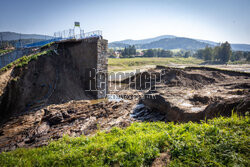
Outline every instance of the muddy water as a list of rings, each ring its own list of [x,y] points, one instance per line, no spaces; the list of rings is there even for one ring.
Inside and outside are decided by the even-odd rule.
[[[109,102],[113,101],[115,102],[126,101],[115,94],[109,94],[107,95],[107,99]]]
[[[147,107],[143,104],[137,104],[134,108],[132,113],[129,115],[133,118],[137,120],[144,121],[164,121],[165,119],[165,115],[158,112],[154,112],[146,108]]]
[[[143,121],[163,121],[165,119],[165,115],[160,113],[151,111],[143,104],[136,104],[132,109],[130,112],[130,117],[136,119],[134,120]],[[107,100],[110,102],[122,102],[126,103],[132,100],[125,100],[121,98],[115,94],[110,94],[107,96]]]

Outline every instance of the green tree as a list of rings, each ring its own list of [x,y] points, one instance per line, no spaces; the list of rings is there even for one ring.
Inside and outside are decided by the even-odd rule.
[[[134,45],[132,46],[129,45],[127,48],[126,46],[122,52],[122,57],[124,58],[128,58],[132,57],[136,55],[136,49]]]
[[[203,58],[206,60],[213,60],[213,49],[210,47],[206,46],[206,48],[204,50],[203,54]]]
[[[235,51],[237,52],[232,52],[232,55],[230,59],[232,61],[237,61],[243,58],[244,56],[244,55],[242,51]]]
[[[249,61],[250,61],[250,52],[246,52],[245,56],[246,54],[246,60]]]
[[[219,58],[222,63],[227,63],[229,61],[232,54],[231,47],[231,46],[226,40],[226,42],[221,44],[221,46],[219,54]]]
[[[161,50],[159,54],[159,57],[172,57],[173,56],[173,52],[169,50]]]
[[[153,49],[148,49],[144,52],[144,56],[147,57],[154,57],[154,53]]]
[[[184,57],[187,58],[191,56],[191,52],[189,51],[185,52],[185,53]]]
[[[129,46],[128,49],[128,55],[132,56],[130,55],[136,55],[136,50],[134,44],[133,46]]]
[[[199,49],[196,54],[197,56],[197,58],[202,59],[204,59],[203,52],[204,50],[203,49]]]
[[[213,49],[213,61],[219,61],[220,60],[220,56],[219,58],[220,54],[219,56],[221,47],[219,46],[215,46]]]

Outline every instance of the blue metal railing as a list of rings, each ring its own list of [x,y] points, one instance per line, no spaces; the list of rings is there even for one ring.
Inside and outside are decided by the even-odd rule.
[[[25,45],[24,44],[24,48],[37,47],[39,47],[47,44],[53,42],[62,40],[62,38],[53,38],[53,39],[41,41],[29,44]]]

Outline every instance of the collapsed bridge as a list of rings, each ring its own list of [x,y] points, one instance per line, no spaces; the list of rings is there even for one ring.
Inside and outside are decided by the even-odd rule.
[[[11,52],[1,55],[0,56],[0,68],[4,67],[5,66],[19,58],[20,58],[25,55],[28,55],[32,53],[37,49],[35,48],[39,48],[54,42],[64,41],[71,40],[76,40],[94,38],[102,38],[102,31],[98,30],[93,31],[84,33],[84,31],[80,29],[80,33],[78,34],[75,33],[75,29],[71,29],[67,30],[61,31],[54,33],[54,36],[47,39],[36,42],[34,42],[27,44],[24,45],[23,46],[21,38],[19,41],[16,45],[16,49]]]
[[[53,43],[52,45],[40,48],[37,52],[41,52],[42,54],[32,59],[28,62],[21,62],[26,60],[26,59],[18,61],[19,64],[15,64],[14,67],[10,66],[6,71],[2,71],[0,75],[0,120],[4,117],[25,112],[52,104],[57,104],[67,102],[71,100],[78,100],[100,98],[105,97],[107,91],[105,84],[101,91],[97,91],[99,85],[107,82],[105,76],[97,77],[95,81],[90,83],[88,76],[90,69],[106,72],[107,70],[107,49],[108,41],[98,37],[91,37],[93,38],[77,39],[73,39],[65,40]]]

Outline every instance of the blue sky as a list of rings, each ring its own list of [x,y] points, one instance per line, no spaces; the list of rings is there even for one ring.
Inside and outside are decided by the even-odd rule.
[[[126,39],[140,39],[153,37],[161,35],[172,35],[202,39],[218,42],[228,41],[232,43],[245,43],[250,44],[250,0],[88,0],[90,1],[82,0],[0,0],[0,31],[11,31],[25,33],[32,33],[53,35],[56,31],[72,28],[74,21],[80,21],[82,27],[86,32],[99,29],[103,31],[104,38],[110,41],[114,41]]]

